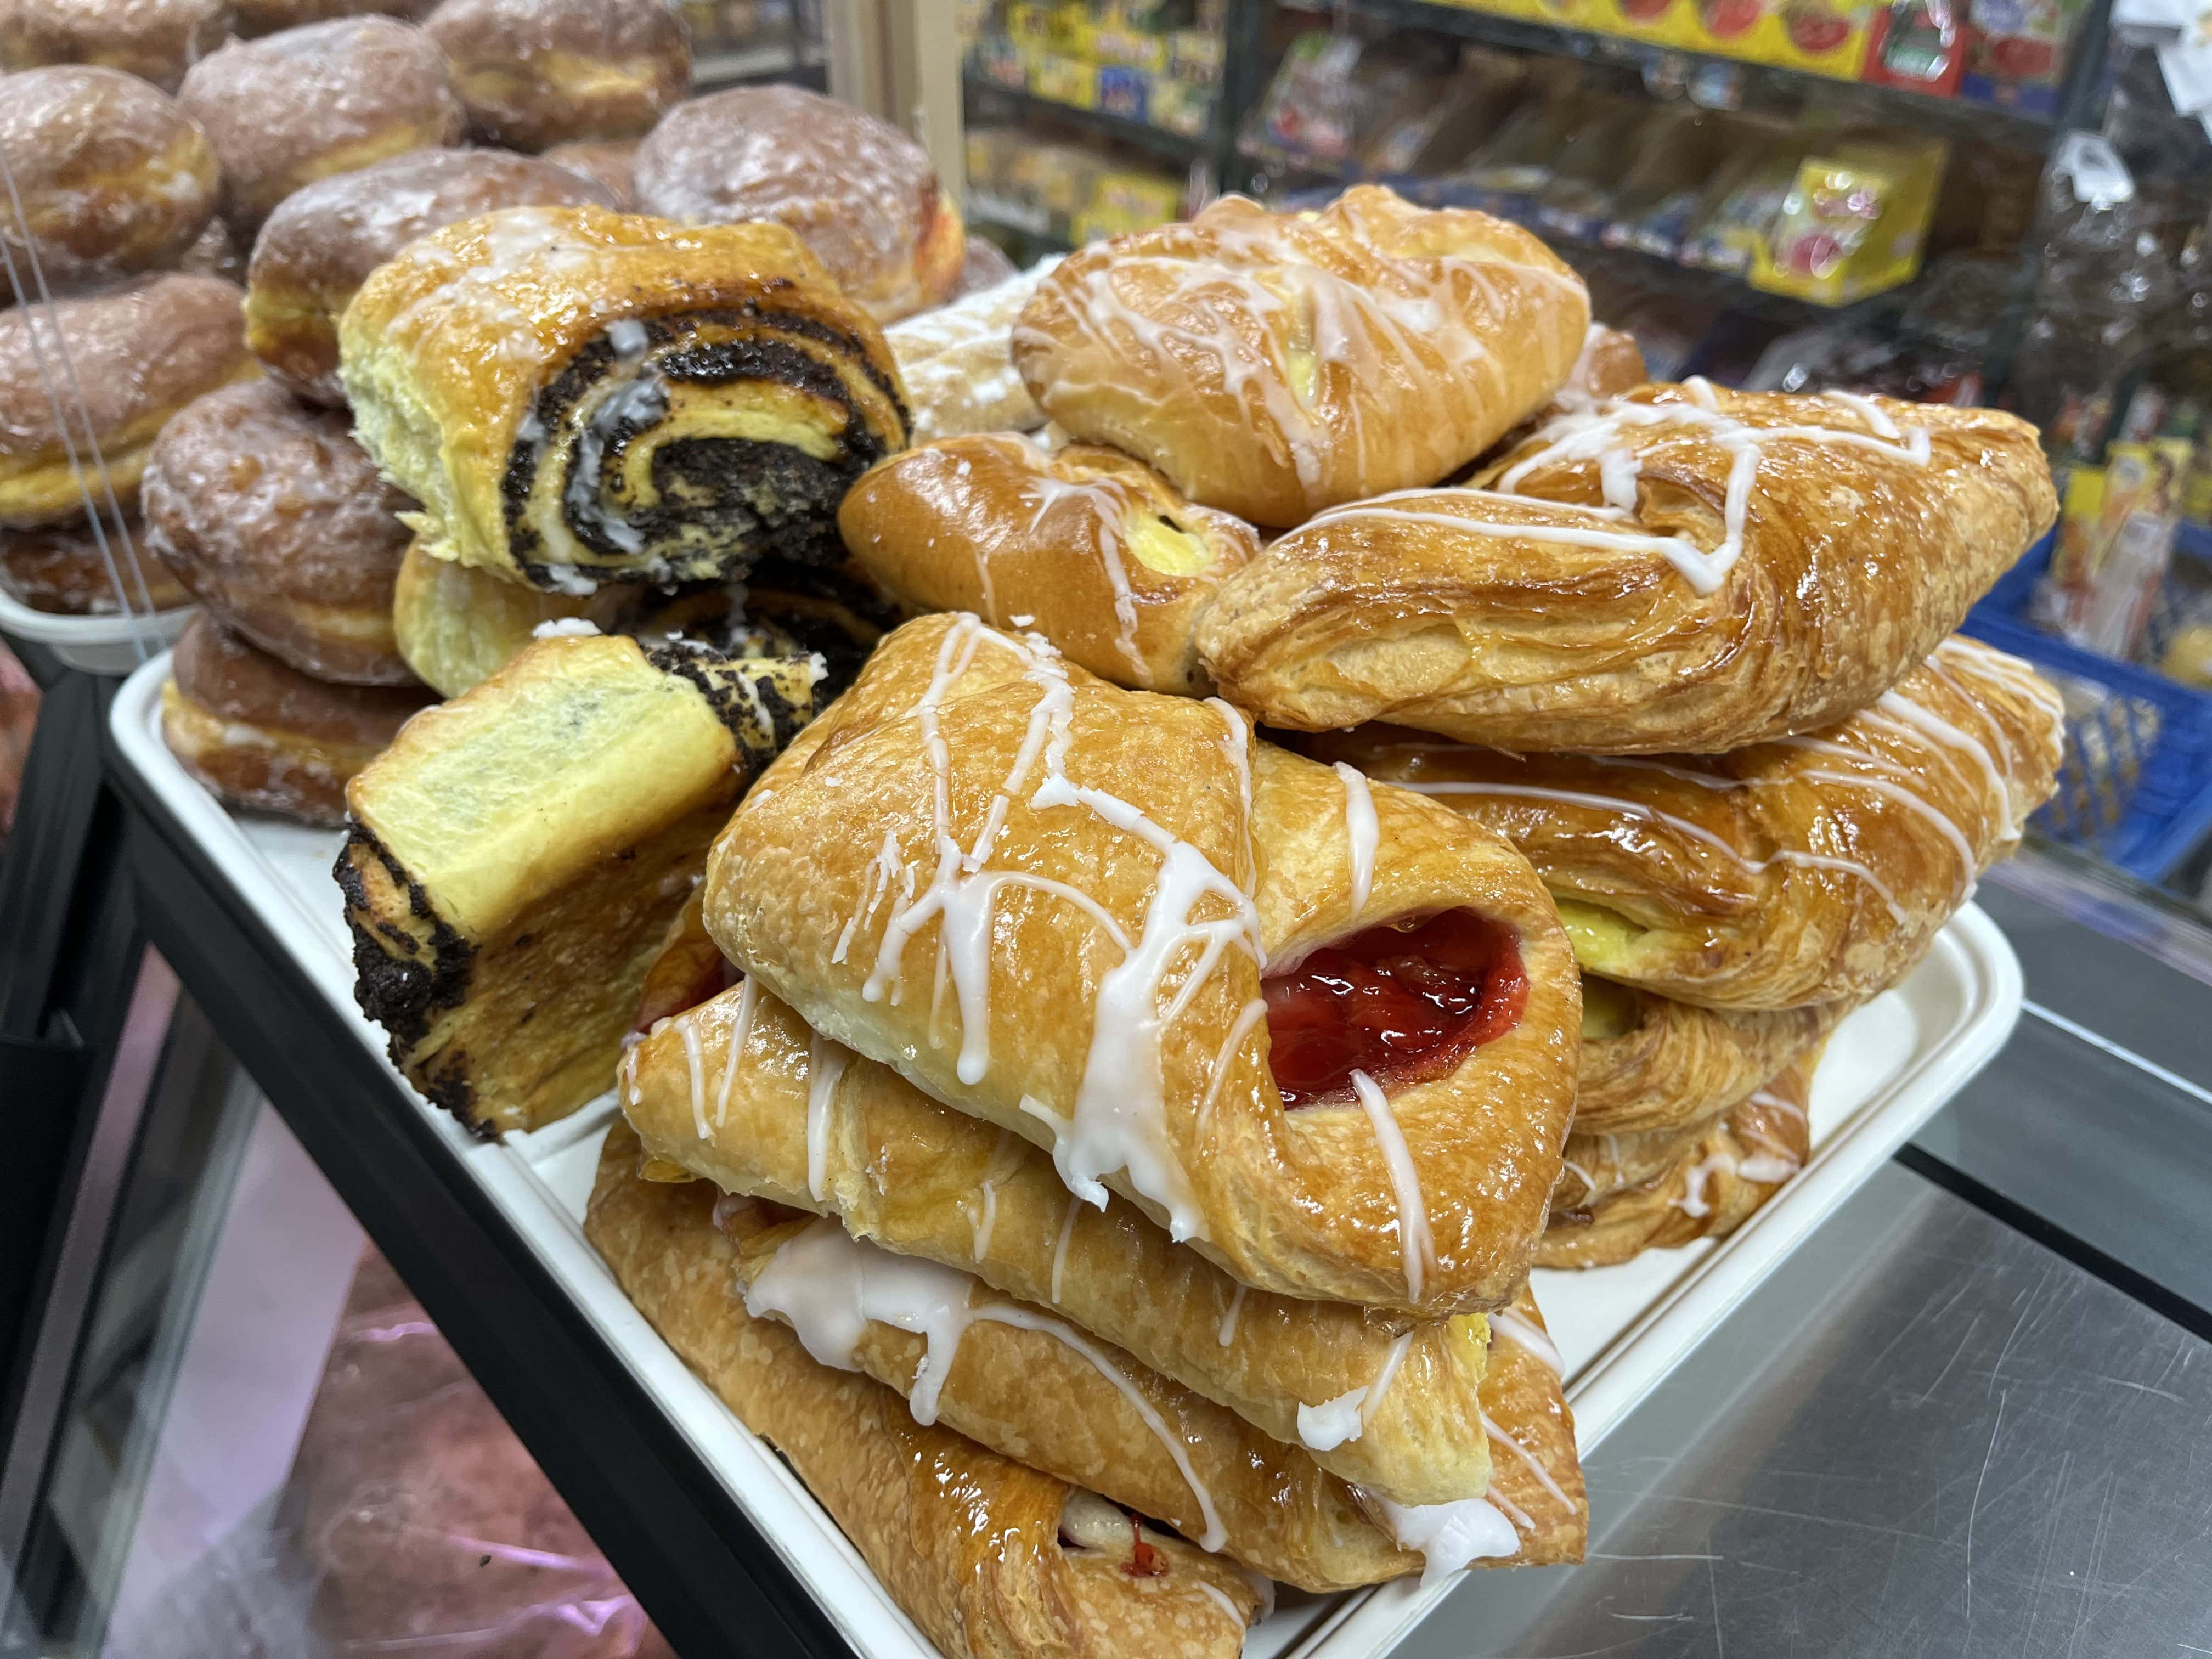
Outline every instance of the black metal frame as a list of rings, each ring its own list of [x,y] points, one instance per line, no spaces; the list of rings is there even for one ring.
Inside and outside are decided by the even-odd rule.
[[[108,750],[108,771],[126,811],[127,867],[143,930],[380,1249],[384,1253],[668,1640],[684,1655],[842,1656],[850,1651],[821,1608],[503,1215],[460,1166],[421,1108],[373,1059],[340,1015],[305,981],[241,895],[149,789]]]

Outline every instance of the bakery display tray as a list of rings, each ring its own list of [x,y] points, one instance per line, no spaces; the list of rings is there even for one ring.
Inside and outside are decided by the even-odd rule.
[[[611,1094],[562,1123],[495,1146],[479,1142],[411,1094],[385,1059],[383,1038],[353,1005],[351,948],[331,872],[342,836],[227,812],[184,772],[164,747],[157,724],[166,656],[132,672],[110,713],[115,751],[277,940],[299,974],[337,1012],[393,1083],[392,1104],[434,1121],[441,1145],[505,1217],[855,1650],[873,1659],[926,1659],[934,1652],[799,1481],[659,1340],[586,1243],[580,1224],[603,1134],[614,1110]],[[1902,985],[1849,1018],[1831,1041],[1811,1096],[1813,1154],[1803,1171],[1730,1238],[1649,1252],[1618,1267],[1535,1274],[1534,1291],[1563,1356],[1579,1443],[1586,1455],[1741,1300],[2003,1045],[2021,1009],[2021,972],[2007,939],[1984,914],[1970,904],[1945,928],[1926,959]],[[1330,1597],[1288,1593],[1247,1642],[1247,1659],[1365,1659],[1385,1652],[1425,1617],[1479,1618],[1486,1575],[1478,1571],[1423,1589],[1413,1580]]]
[[[148,615],[70,616],[37,611],[0,590],[0,633],[47,646],[68,666],[95,674],[120,675],[133,672],[147,657],[164,652],[177,638],[196,608],[186,605]]]

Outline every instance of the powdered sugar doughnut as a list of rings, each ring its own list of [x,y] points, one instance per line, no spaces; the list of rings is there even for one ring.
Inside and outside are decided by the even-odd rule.
[[[104,515],[98,534],[88,521],[31,531],[0,529],[0,588],[32,609],[54,614],[88,616],[117,615],[126,608],[134,611],[172,610],[190,602],[191,596],[161,563],[148,553],[142,525],[135,513],[125,514],[126,538],[118,533],[112,519]],[[122,584],[124,604],[117,597],[117,582]]]

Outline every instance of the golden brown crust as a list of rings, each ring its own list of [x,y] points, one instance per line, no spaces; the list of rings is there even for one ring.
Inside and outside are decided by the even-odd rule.
[[[1378,831],[1364,907],[1355,909],[1358,781],[1258,743],[1226,707],[1122,690],[966,617],[928,617],[887,638],[853,690],[778,763],[732,819],[710,860],[706,919],[726,953],[833,1038],[894,1066],[926,1093],[1060,1152],[1062,1178],[1104,1199],[1102,1178],[1257,1287],[1439,1314],[1500,1306],[1521,1277],[1558,1167],[1578,1040],[1579,988],[1551,903],[1503,841],[1458,833],[1465,820],[1402,791],[1373,792]],[[1270,1064],[1253,933],[1278,969],[1358,929],[1465,908],[1516,936],[1528,991],[1520,1019],[1440,1078],[1405,1086],[1371,1117],[1358,1105],[1283,1109]],[[930,896],[951,892],[940,848],[975,848],[988,815],[996,836],[975,869],[1019,872],[956,901],[990,929],[988,962],[961,958],[957,995],[932,996],[933,959],[950,936]],[[1385,1138],[1402,1139],[1420,1191],[1401,1206]],[[1127,1067],[1109,1110],[1103,1083],[1085,1085],[1094,1048]],[[1174,994],[1176,1018],[1128,1030],[1154,1012],[1170,970],[1198,959]],[[934,757],[942,757],[948,817],[939,827]]]
[[[1314,1453],[1319,1467],[1411,1504],[1480,1496],[1492,1469],[1480,1419],[1483,1335],[1474,1320],[1419,1323],[1403,1315],[1252,1290],[1168,1237],[1118,1197],[1102,1212],[1071,1197],[1043,1151],[931,1101],[888,1068],[818,1038],[774,994],[739,985],[659,1024],[625,1056],[617,1088],[625,1114],[651,1153],[730,1190],[836,1217],[854,1237],[972,1273],[1006,1295],[1049,1308],[1280,1442],[1300,1442],[1299,1407],[1321,1405],[1391,1377],[1382,1395],[1363,1406],[1359,1435]],[[697,963],[679,973],[687,985],[702,981]]]
[[[538,158],[598,184],[608,191],[613,206],[624,212],[634,210],[633,165],[639,140],[626,139],[611,141],[583,141],[558,144],[544,151]]]
[[[229,805],[330,826],[344,822],[346,784],[392,739],[407,720],[434,700],[420,689],[343,687],[312,679],[231,635],[204,612],[192,617],[177,641],[163,699],[163,733],[172,750],[188,770]]]
[[[1583,983],[1585,1018],[1573,1135],[1676,1131],[1727,1111],[1821,1042],[1857,1004],[1845,998],[1786,1011],[1733,1012],[1704,1008],[1586,975]],[[1620,1009],[1624,1027],[1618,1034],[1594,1037],[1588,1015],[1601,1002]]]
[[[341,372],[362,442],[392,478],[423,504],[417,529],[430,552],[555,592],[586,592],[598,581],[659,582],[740,577],[767,545],[791,558],[819,557],[834,546],[835,506],[866,466],[906,441],[896,368],[879,331],[786,228],[765,223],[687,228],[589,207],[524,207],[449,225],[410,244],[366,282],[341,321]]]
[[[1820,1001],[1863,1001],[1893,983],[1918,961],[1981,872],[2014,849],[2027,816],[2051,793],[2063,729],[2057,696],[2023,663],[1960,635],[1948,641],[1873,708],[1819,735],[1759,744],[1729,755],[1651,761],[1559,756],[1513,757],[1378,727],[1313,739],[1312,751],[1433,795],[1515,841],[1553,891],[1583,969],[1680,1000],[1734,1010],[1790,1009]]]
[[[1875,700],[1935,648],[2004,568],[2053,521],[2057,502],[2033,428],[2000,412],[1871,399],[1726,392],[1692,381],[1565,412],[1474,478],[1483,488],[1417,490],[1330,512],[1278,542],[1224,592],[1201,623],[1198,647],[1226,696],[1270,724],[1316,732],[1379,720],[1518,752],[1713,753],[1834,724]],[[1728,507],[1737,459],[1756,455],[1740,514]]]
[[[392,626],[392,587],[410,534],[397,515],[412,503],[380,479],[341,414],[303,406],[271,380],[222,388],[193,402],[164,427],[153,449],[141,489],[150,549],[228,627],[295,669],[326,681],[367,685],[412,685],[416,678],[398,653]]]
[[[665,112],[690,93],[691,63],[687,29],[676,11],[659,0],[535,0],[520,6],[508,0],[443,0],[423,26],[444,52],[477,140],[535,152],[564,141],[633,138],[647,133]]]
[[[234,41],[194,64],[179,92],[179,101],[203,126],[222,166],[223,216],[241,235],[252,233],[289,193],[315,180],[413,150],[455,144],[465,131],[465,118],[435,43],[418,27],[384,16],[357,16],[306,25],[249,41]]]
[[[253,244],[245,308],[247,345],[272,373],[303,398],[342,409],[346,400],[337,377],[339,318],[368,273],[412,240],[440,227],[498,208],[531,204],[620,206],[616,197],[571,169],[503,151],[433,149],[398,156],[310,184],[286,197],[262,227]]]
[[[149,556],[143,528],[135,514],[126,514],[125,532],[119,535],[104,512],[99,536],[88,522],[33,530],[0,529],[0,587],[32,609],[62,615],[114,615],[125,609],[137,611],[172,610],[190,602],[191,597],[158,560]],[[117,597],[117,579],[122,582],[124,604]]]
[[[1163,1377],[1135,1358],[1035,1308],[994,1295],[957,1270],[931,1273],[955,1304],[979,1314],[957,1334],[919,1334],[872,1318],[851,1356],[866,1373],[908,1398],[932,1386],[936,1419],[975,1440],[1162,1522],[1279,1581],[1319,1592],[1404,1577],[1419,1565],[1362,1514],[1346,1483],[1322,1472],[1304,1451],[1271,1439],[1223,1408]],[[848,1279],[824,1280],[806,1272],[805,1256],[848,1272],[893,1260],[846,1237],[833,1220],[788,1221],[772,1206],[738,1206],[725,1226],[739,1245],[738,1278],[760,1315],[791,1313],[805,1340],[816,1297],[836,1296]],[[801,1260],[800,1278],[779,1297],[772,1271],[787,1251]]]
[[[0,240],[27,286],[30,281],[29,253],[35,249],[39,274],[53,291],[113,280],[137,271],[175,264],[214,215],[219,179],[216,157],[196,124],[161,92],[136,76],[103,67],[44,68],[0,78],[0,155],[4,155],[14,194],[0,220]]]
[[[634,161],[634,191],[639,210],[696,225],[773,220],[796,233],[848,296],[884,324],[940,304],[951,296],[965,258],[965,231],[957,206],[945,196],[926,152],[896,128],[874,116],[799,87],[739,88],[690,100],[669,113],[641,143]]]
[[[1379,185],[1349,189],[1320,215],[1272,215],[1243,197],[1224,198],[1191,220],[1096,245],[1073,255],[1044,282],[1014,331],[1015,361],[1046,414],[1076,438],[1118,447],[1158,467],[1192,498],[1264,526],[1292,526],[1322,508],[1389,490],[1427,485],[1463,465],[1553,396],[1573,365],[1590,319],[1583,282],[1526,231],[1474,210],[1416,209]]]
[[[70,437],[82,454],[87,428],[105,465],[106,482],[88,477],[97,506],[107,511],[106,488],[126,509],[134,506],[149,451],[162,425],[192,399],[212,389],[259,373],[242,343],[237,288],[217,279],[175,274],[141,279],[123,289],[41,307],[37,340],[22,307],[0,313],[0,526],[24,528],[81,520],[88,511],[84,483],[70,460]],[[65,434],[40,369],[40,352],[52,361],[56,328],[76,374],[65,407],[70,424]]]
[[[77,64],[103,67],[137,76],[167,93],[175,93],[189,66],[216,49],[224,40],[232,16],[228,0],[11,0],[0,9],[0,69],[28,70],[42,66]]]
[[[447,697],[457,697],[492,676],[530,643],[538,628],[547,623],[578,617],[608,631],[622,591],[606,588],[591,598],[548,593],[498,579],[489,573],[428,556],[417,540],[407,547],[396,577],[391,617],[397,650],[415,675]]]
[[[1022,435],[1004,434],[948,438],[891,456],[862,477],[840,507],[839,527],[848,550],[867,573],[899,599],[921,610],[974,611],[997,628],[1039,633],[1071,660],[1116,684],[1139,690],[1202,695],[1212,690],[1191,641],[1195,618],[1221,584],[1259,553],[1257,532],[1230,514],[1193,505],[1153,470],[1112,449],[1073,444],[1049,453]]]
[[[635,1178],[636,1139],[618,1122],[606,1138],[585,1232],[647,1319],[747,1425],[781,1450],[906,1612],[951,1659],[1234,1659],[1258,1604],[1252,1586],[1232,1567],[1165,1534],[1131,1527],[1127,1552],[1062,1542],[1070,1504],[1088,1498],[1065,1483],[988,1451],[945,1427],[918,1425],[898,1395],[869,1378],[817,1365],[787,1328],[749,1317],[735,1291],[736,1248],[713,1224],[715,1192],[707,1182],[670,1187]],[[1143,1564],[1164,1569],[1143,1577],[1127,1570]]]
[[[1539,1265],[1547,1268],[1600,1267],[1627,1261],[1644,1249],[1679,1246],[1705,1237],[1723,1237],[1735,1231],[1796,1173],[1811,1154],[1808,1106],[1818,1048],[1723,1116],[1694,1134],[1675,1137],[1676,1150],[1669,1158],[1660,1137],[1626,1137],[1618,1153],[1585,1149],[1599,1166],[1569,1178],[1539,1249]]]
[[[1524,1282],[1507,1311],[1492,1321],[1492,1340],[1481,1393],[1493,1454],[1489,1501],[1513,1522],[1521,1544],[1515,1554],[1477,1561],[1483,1568],[1577,1564],[1583,1559],[1588,1537],[1589,1503],[1576,1441],[1573,1414],[1564,1396],[1559,1358],[1530,1287]]]

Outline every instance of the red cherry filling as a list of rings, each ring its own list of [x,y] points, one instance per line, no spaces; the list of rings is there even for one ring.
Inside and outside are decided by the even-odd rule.
[[[1378,925],[1313,951],[1291,973],[1263,981],[1274,1076],[1286,1108],[1353,1101],[1352,1071],[1363,1071],[1387,1092],[1447,1074],[1476,1048],[1504,1035],[1517,1023],[1527,1002],[1528,986],[1514,929],[1460,908],[1413,921]]]

